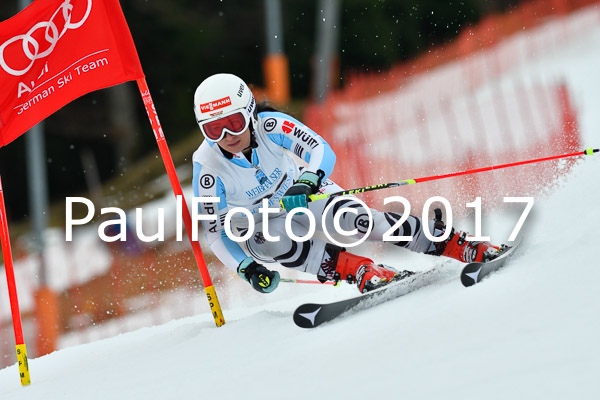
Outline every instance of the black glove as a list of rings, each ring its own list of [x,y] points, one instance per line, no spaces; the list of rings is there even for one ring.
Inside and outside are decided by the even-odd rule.
[[[324,175],[323,171],[319,170],[317,174],[307,171],[301,174],[299,178],[285,193],[280,202],[283,209],[290,211],[295,208],[300,207],[307,208],[310,201],[310,195],[317,193]]]
[[[279,272],[269,270],[262,265],[255,262],[252,257],[248,257],[239,264],[237,271],[238,275],[251,284],[254,289],[262,293],[270,293],[276,289],[280,281],[280,276]]]

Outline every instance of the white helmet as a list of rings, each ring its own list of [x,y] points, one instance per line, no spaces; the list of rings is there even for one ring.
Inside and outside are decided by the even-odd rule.
[[[205,138],[213,142],[218,142],[224,137],[226,132],[235,135],[243,133],[251,123],[254,130],[257,124],[256,102],[251,91],[242,79],[232,74],[221,73],[213,75],[204,80],[197,88],[194,95],[194,110],[197,122]]]

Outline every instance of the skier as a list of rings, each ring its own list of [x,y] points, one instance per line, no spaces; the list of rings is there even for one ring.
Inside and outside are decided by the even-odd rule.
[[[200,213],[208,219],[202,221],[210,248],[223,264],[234,270],[259,292],[268,293],[276,289],[280,280],[279,272],[268,270],[265,264],[277,263],[285,267],[313,274],[321,281],[344,279],[356,284],[361,292],[369,291],[413,273],[377,264],[369,258],[353,254],[340,247],[315,236],[301,243],[292,239],[286,230],[286,214],[299,207],[308,208],[312,215],[320,217],[332,198],[310,202],[311,194],[337,192],[343,189],[328,178],[334,168],[335,154],[325,140],[308,127],[291,116],[273,109],[264,104],[257,104],[251,91],[242,79],[230,74],[216,74],[205,79],[194,92],[194,110],[197,122],[205,139],[193,155],[193,190],[196,197],[213,199],[199,203]],[[430,241],[423,232],[423,220],[411,215],[392,235],[397,236],[411,236],[412,240],[391,243],[416,252],[449,257],[465,262],[487,260],[496,257],[499,248],[487,242],[465,241],[466,233],[452,230],[446,240],[439,242]],[[320,218],[315,218],[317,231],[335,232],[334,219],[335,211],[346,207],[363,211],[342,213],[338,226],[349,232],[364,225],[364,207],[351,197],[343,197],[325,218],[323,227]],[[367,239],[373,241],[383,241],[383,235],[401,219],[401,214],[370,209],[372,216],[372,230]],[[310,226],[309,213],[294,213],[289,228],[296,236],[306,235]],[[439,218],[427,222],[433,235],[439,238],[447,229]],[[290,153],[305,161],[306,165],[301,167]],[[358,228],[356,236],[361,237],[367,232]],[[268,213],[264,212],[263,201],[270,207]],[[231,236],[248,237],[244,242]],[[239,208],[247,211],[243,216]]]

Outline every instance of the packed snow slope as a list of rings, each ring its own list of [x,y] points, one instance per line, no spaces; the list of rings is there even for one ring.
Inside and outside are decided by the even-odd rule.
[[[600,341],[600,298],[598,291],[600,268],[597,256],[600,189],[597,184],[600,170],[600,156],[580,162],[558,191],[546,199],[537,200],[529,224],[526,241],[507,267],[474,287],[464,289],[457,278],[445,280],[384,304],[309,331],[294,326],[291,315],[295,307],[304,301],[335,299],[351,295],[356,290],[347,285],[339,288],[292,285],[279,287],[262,305],[225,310],[227,324],[217,329],[210,315],[199,315],[84,345],[75,346],[30,361],[32,385],[20,387],[16,365],[0,370],[0,399],[130,399],[163,400],[168,398],[241,399],[371,398],[476,399],[600,399]],[[424,270],[431,265],[431,257],[401,253],[397,257]],[[493,218],[485,223],[506,234],[505,218]],[[442,264],[457,276],[461,266],[451,261]],[[241,292],[240,301],[245,296],[255,303],[251,292]]]
[[[462,288],[458,276],[461,265],[453,261],[442,263],[448,271],[445,279],[410,294],[312,330],[297,328],[292,321],[292,312],[299,303],[340,299],[356,293],[351,286],[282,285],[272,294],[261,296],[247,286],[240,286],[234,306],[223,311],[228,323],[217,329],[210,315],[202,314],[88,344],[71,347],[30,361],[32,385],[21,388],[16,365],[0,370],[0,400],[49,399],[142,399],[146,400],[183,399],[350,399],[365,398],[444,399],[600,399],[600,264],[598,257],[600,214],[600,155],[583,158],[548,197],[537,197],[523,232],[527,239],[507,267],[473,288]],[[580,111],[580,126],[585,146],[600,147],[600,75],[600,28],[562,54],[533,67],[563,74]],[[500,210],[484,220],[484,232],[501,241],[508,237],[521,211],[517,209]],[[425,270],[442,260],[397,250],[381,261]],[[461,228],[472,229],[466,222]]]

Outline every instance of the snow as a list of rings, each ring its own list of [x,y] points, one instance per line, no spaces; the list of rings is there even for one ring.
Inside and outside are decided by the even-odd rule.
[[[418,399],[596,399],[600,398],[600,299],[597,288],[600,277],[600,263],[597,259],[600,193],[598,182],[600,155],[583,158],[553,193],[537,198],[526,224],[526,240],[508,266],[473,288],[463,288],[457,276],[461,265],[452,261],[443,264],[455,276],[378,306],[308,331],[298,328],[292,322],[291,313],[300,303],[339,299],[356,294],[351,286],[282,285],[273,293],[261,297],[248,286],[240,286],[236,298],[224,312],[227,324],[217,329],[210,314],[204,313],[83,345],[73,346],[29,361],[32,384],[21,388],[15,364],[0,371],[0,399],[139,399],[192,398],[217,399],[395,398]],[[596,70],[600,62],[600,28],[596,28],[564,51],[527,67],[530,73],[563,75],[577,103],[583,144],[600,147],[600,78]],[[485,232],[496,238],[508,237],[515,221],[513,210],[500,210],[485,220]],[[424,270],[432,267],[432,257],[404,252],[398,249],[379,260]]]

